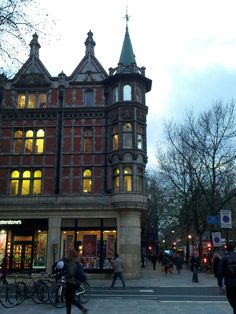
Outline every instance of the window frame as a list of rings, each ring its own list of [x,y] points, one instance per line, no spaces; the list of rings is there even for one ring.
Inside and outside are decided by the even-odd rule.
[[[12,196],[28,196],[37,195],[37,196],[42,194],[42,170],[40,169],[26,169],[18,170],[20,169],[16,169],[10,172],[10,185],[9,194]],[[14,187],[13,182],[17,187],[15,188],[15,192],[12,192]],[[36,185],[39,185],[39,190],[38,188]],[[15,176],[13,175],[15,172]],[[37,190],[38,192],[35,191]]]

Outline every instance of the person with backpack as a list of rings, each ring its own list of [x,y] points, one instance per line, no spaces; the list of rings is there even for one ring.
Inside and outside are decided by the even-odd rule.
[[[221,289],[223,286],[223,279],[226,291],[226,296],[229,302],[229,303],[233,309],[233,313],[236,314],[236,254],[234,251],[234,245],[230,243],[227,246],[227,254],[224,255],[221,260],[219,266],[217,280],[218,278],[218,285]]]
[[[83,314],[87,314],[88,310],[80,303],[78,299],[75,300],[75,294],[77,289],[81,282],[86,280],[86,277],[84,273],[83,268],[78,259],[77,251],[73,249],[69,249],[67,254],[68,256],[68,261],[66,267],[66,276],[65,274],[66,282],[65,294],[66,304],[66,314],[71,314],[71,310],[72,304],[76,306],[81,310]]]

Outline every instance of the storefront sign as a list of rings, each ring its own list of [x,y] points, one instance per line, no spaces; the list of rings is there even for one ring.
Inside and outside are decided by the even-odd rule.
[[[0,225],[21,225],[22,224],[22,220],[0,220]]]

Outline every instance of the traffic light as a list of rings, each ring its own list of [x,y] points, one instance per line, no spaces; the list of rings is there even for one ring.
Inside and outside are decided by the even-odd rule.
[[[212,247],[212,245],[209,241],[207,244],[208,251],[211,251]]]
[[[148,245],[148,252],[151,253],[152,251],[152,245]]]

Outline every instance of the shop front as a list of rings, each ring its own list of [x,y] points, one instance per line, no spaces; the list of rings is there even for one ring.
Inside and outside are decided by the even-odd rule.
[[[61,251],[60,253],[61,257],[66,256],[67,249],[75,248],[79,255],[82,263],[87,272],[108,272],[112,270],[111,261],[115,254],[117,245],[117,226],[116,219],[110,218],[91,218],[87,219],[80,218],[76,219],[62,219],[61,230]]]
[[[48,219],[5,219],[0,221],[0,262],[4,256],[7,256],[8,266],[9,272],[15,271],[30,270],[42,270],[46,269],[46,256],[47,248],[48,226]]]

